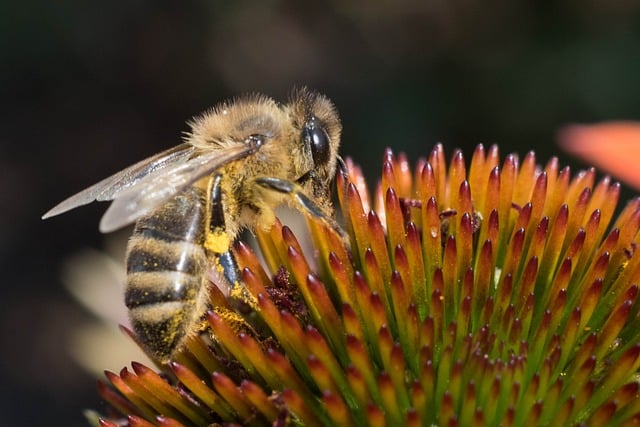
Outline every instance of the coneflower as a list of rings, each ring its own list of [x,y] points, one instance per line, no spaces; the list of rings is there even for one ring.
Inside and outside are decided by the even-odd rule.
[[[513,154],[500,161],[497,147],[477,147],[468,166],[458,150],[447,163],[442,146],[437,145],[428,158],[418,160],[413,171],[405,156],[385,153],[380,184],[371,198],[359,168],[347,160],[348,176],[337,176],[339,208],[348,239],[314,218],[307,220],[314,250],[306,255],[290,229],[277,223],[269,232],[256,232],[263,264],[247,244],[240,242],[235,249],[248,299],[243,309],[233,309],[212,285],[212,304],[218,308],[204,315],[211,333],[192,337],[181,352],[159,373],[137,362],[117,373],[106,372],[108,383],[99,381],[99,391],[112,411],[99,421],[102,426],[183,426],[216,424],[333,426],[432,425],[623,425],[640,422],[640,325],[638,297],[640,258],[635,249],[640,223],[640,200],[631,200],[611,226],[621,187],[607,178],[596,183],[594,169],[571,176],[569,168],[560,169],[556,158],[539,168],[532,152],[521,160]]]

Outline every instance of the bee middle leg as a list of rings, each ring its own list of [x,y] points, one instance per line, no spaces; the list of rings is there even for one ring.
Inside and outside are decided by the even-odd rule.
[[[206,227],[205,236],[205,249],[214,257],[217,264],[216,267],[221,269],[224,276],[230,289],[237,288],[239,283],[239,269],[235,258],[231,250],[232,239],[227,230],[225,223],[224,208],[222,198],[221,179],[221,175],[215,175],[210,180],[208,186],[208,193],[210,197],[205,220]]]

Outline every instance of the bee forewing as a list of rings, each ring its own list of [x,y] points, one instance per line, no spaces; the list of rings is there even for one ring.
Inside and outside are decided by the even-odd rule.
[[[244,157],[254,151],[256,147],[248,144],[242,144],[204,152],[164,170],[159,174],[150,175],[125,190],[116,194],[113,202],[102,218],[100,224],[100,231],[105,233],[116,230],[136,221],[145,215],[149,214],[189,185],[210,174],[232,161]]]
[[[61,214],[77,207],[85,205],[95,201],[100,194],[113,182],[113,176],[106,178],[99,182],[64,200],[45,213],[41,218],[46,219]]]
[[[117,182],[99,195],[96,199],[98,201],[104,201],[113,200],[118,193],[134,186],[142,180],[153,175],[164,173],[166,169],[174,165],[181,164],[194,154],[197,148],[188,143],[184,143],[137,163],[131,167],[122,172]]]
[[[188,143],[184,143],[147,158],[128,167],[68,198],[56,205],[42,216],[43,220],[60,214],[75,208],[92,202],[97,200],[102,201],[113,200],[118,193],[133,186],[142,180],[150,176],[163,171],[166,167],[177,163],[179,164],[185,161],[195,151],[195,147]]]

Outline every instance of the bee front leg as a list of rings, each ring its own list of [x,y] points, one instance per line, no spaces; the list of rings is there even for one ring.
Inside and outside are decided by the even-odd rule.
[[[270,177],[263,177],[255,180],[255,183],[266,189],[289,195],[297,204],[301,209],[323,221],[339,234],[347,242],[347,236],[343,229],[335,220],[335,219],[319,206],[310,198],[306,195],[301,186],[291,181]]]

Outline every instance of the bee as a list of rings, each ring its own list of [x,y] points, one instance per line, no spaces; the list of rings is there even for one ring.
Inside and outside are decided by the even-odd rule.
[[[329,190],[338,165],[341,124],[335,107],[327,97],[304,88],[293,91],[288,103],[280,104],[263,95],[252,95],[222,103],[192,120],[183,143],[139,162],[66,199],[43,215],[45,219],[94,201],[113,201],[100,221],[100,230],[106,233],[135,222],[134,230],[127,247],[125,302],[135,334],[150,355],[160,362],[166,361],[180,348],[187,336],[198,329],[207,308],[207,291],[212,269],[225,279],[232,290],[241,286],[231,247],[242,229],[269,229],[275,222],[274,208],[285,203],[320,218],[335,228]]]

